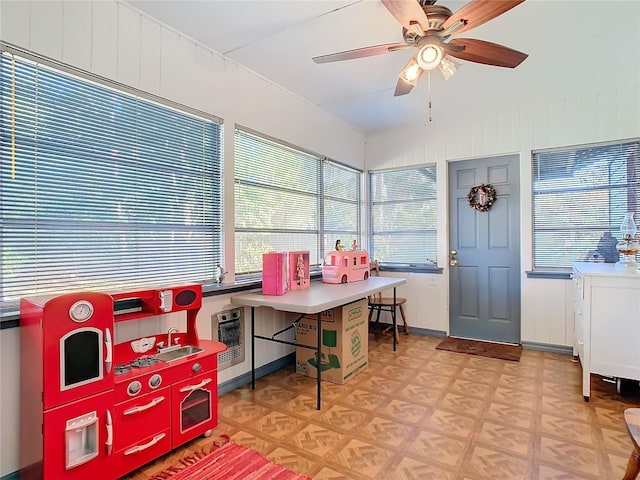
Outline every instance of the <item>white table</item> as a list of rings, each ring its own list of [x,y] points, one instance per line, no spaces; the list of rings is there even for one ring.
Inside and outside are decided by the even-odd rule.
[[[319,359],[321,352],[321,312],[365,298],[372,294],[392,288],[394,301],[396,297],[396,287],[405,283],[407,279],[391,277],[369,277],[367,280],[342,284],[332,284],[321,282],[312,282],[310,288],[302,290],[291,291],[281,296],[264,295],[260,292],[250,292],[232,296],[230,300],[232,304],[251,307],[251,351],[252,389],[255,389],[255,338],[269,341],[308,348],[314,348]],[[317,332],[318,336],[316,346],[312,347],[274,338],[279,332],[270,337],[255,335],[255,307],[268,307],[281,311],[317,315]],[[317,377],[317,410],[321,409],[321,372],[318,368]],[[396,324],[396,312],[392,311],[393,333],[393,349],[396,350],[397,335]]]

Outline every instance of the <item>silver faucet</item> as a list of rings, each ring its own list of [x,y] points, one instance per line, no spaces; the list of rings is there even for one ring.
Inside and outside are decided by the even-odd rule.
[[[167,334],[167,347],[171,347],[172,345],[172,341],[171,343],[172,337],[172,333],[174,333],[178,332],[178,331],[177,327],[173,326],[169,328]]]

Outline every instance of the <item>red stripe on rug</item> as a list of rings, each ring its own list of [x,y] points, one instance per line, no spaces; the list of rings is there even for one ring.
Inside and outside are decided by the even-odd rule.
[[[271,462],[261,454],[248,448],[234,443],[228,442],[221,446],[214,445],[215,450],[201,458],[199,454],[187,457],[181,461],[182,465],[178,467],[172,467],[155,476],[151,480],[169,479],[174,480],[313,480],[309,477],[303,476],[291,471],[280,465]]]

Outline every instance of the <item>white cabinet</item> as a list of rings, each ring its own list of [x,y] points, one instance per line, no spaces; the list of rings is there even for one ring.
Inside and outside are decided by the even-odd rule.
[[[580,358],[583,371],[583,395],[586,402],[590,399],[590,373],[626,379],[640,380],[640,271],[634,270],[625,272],[617,271],[614,264],[574,262],[573,274],[575,299],[574,311],[575,331],[573,354]]]

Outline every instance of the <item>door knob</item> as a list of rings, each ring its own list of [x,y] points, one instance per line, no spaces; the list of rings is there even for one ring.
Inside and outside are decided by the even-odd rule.
[[[458,265],[458,261],[456,257],[457,253],[458,253],[457,250],[453,249],[451,250],[450,251],[450,256],[449,265],[453,267]]]

